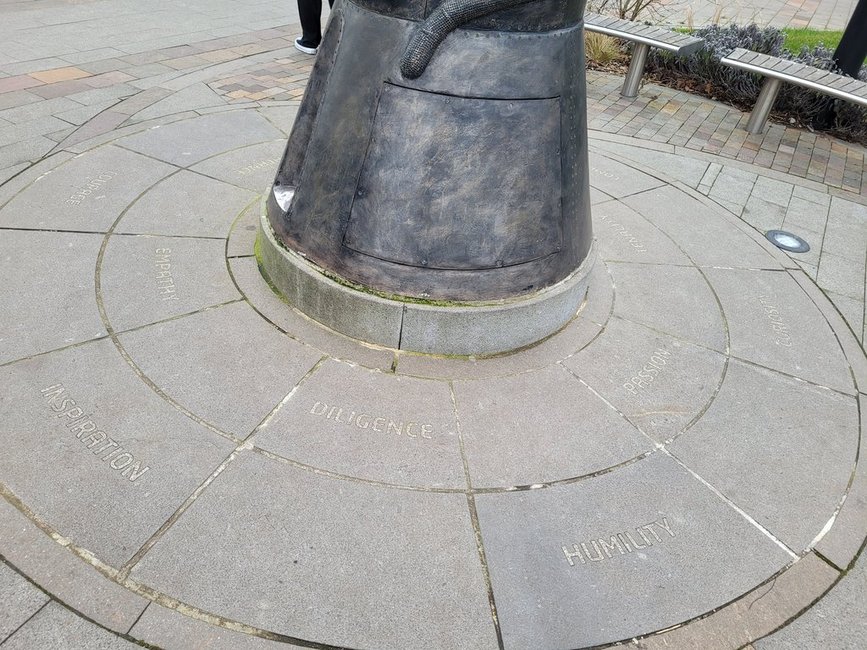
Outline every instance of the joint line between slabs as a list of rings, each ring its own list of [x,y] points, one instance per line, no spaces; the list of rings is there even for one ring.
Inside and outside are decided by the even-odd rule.
[[[117,576],[117,581],[124,582],[129,576],[131,571],[198,498],[207,488],[229,465],[237,457],[241,451],[250,449],[251,445],[247,442],[242,442],[221,463],[193,492],[142,546],[121,568]]]
[[[791,549],[771,532],[726,496],[718,489],[692,469],[670,451],[664,448],[660,451],[668,456],[720,499],[745,519],[787,554],[795,561],[800,557]]]
[[[10,633],[0,644],[0,646],[4,646],[7,642],[14,638],[15,635],[26,626],[44,609],[54,601],[50,594],[49,594],[40,588],[40,590],[48,596],[48,599],[39,607],[23,622]],[[7,563],[4,563],[8,566],[21,575],[26,579],[33,584],[26,575],[25,575]]]
[[[453,381],[448,382],[458,436],[459,446],[467,487],[466,499],[472,527],[480,563],[487,593],[490,610],[499,650],[504,650],[504,642],[499,620],[494,592],[489,568],[485,552],[482,533],[473,492],[468,460],[465,448]]]

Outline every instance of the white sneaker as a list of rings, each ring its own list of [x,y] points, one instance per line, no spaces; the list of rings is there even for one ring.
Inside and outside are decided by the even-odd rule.
[[[313,48],[302,45],[302,37],[299,36],[295,39],[294,44],[296,49],[306,54],[311,55],[315,55],[318,48],[314,47]]]

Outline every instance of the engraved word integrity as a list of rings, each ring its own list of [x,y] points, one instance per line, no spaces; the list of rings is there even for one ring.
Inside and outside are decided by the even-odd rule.
[[[622,555],[656,545],[676,535],[665,516],[659,521],[655,521],[638,527],[634,529],[590,540],[572,544],[572,549],[562,545],[562,550],[570,566],[576,566],[576,559],[582,564],[610,559],[616,555]]]
[[[141,461],[137,459],[119,443],[98,427],[75,401],[70,398],[64,386],[59,383],[40,390],[51,410],[55,413],[57,418],[62,420],[65,427],[89,450],[100,460],[133,483],[149,470],[148,466],[142,467]]]

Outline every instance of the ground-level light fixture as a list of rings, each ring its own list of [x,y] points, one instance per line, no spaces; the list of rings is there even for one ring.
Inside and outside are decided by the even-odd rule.
[[[810,245],[803,239],[792,233],[780,230],[771,230],[766,233],[766,238],[779,248],[788,252],[803,253],[810,251]]]

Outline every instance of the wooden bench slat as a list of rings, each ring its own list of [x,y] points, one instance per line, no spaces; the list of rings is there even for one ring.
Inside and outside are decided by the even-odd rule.
[[[701,46],[704,40],[690,36],[678,33],[663,27],[642,24],[592,13],[584,13],[585,30],[596,32],[639,43],[643,43],[656,48],[682,54],[688,54]]]

